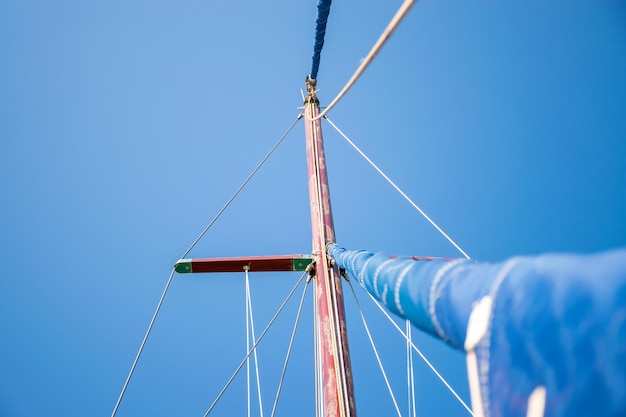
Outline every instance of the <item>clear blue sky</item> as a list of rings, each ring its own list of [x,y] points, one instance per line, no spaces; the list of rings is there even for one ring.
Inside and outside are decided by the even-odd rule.
[[[0,2],[0,255],[0,416],[109,416],[172,266],[298,114],[305,77],[309,73],[316,2],[279,0],[262,2],[6,0]],[[330,117],[475,259],[493,261],[516,255],[558,251],[593,252],[626,245],[626,4],[617,0],[472,2],[423,0],[416,5],[387,46]],[[202,416],[245,351],[243,275],[176,277],[118,416]],[[195,257],[307,253],[311,244],[302,127],[301,123],[191,255]],[[330,181],[338,243],[346,247],[398,254],[457,256],[456,251],[404,202],[325,124]],[[318,78],[321,104],[329,102],[353,72],[402,2],[334,1]],[[359,416],[393,415],[394,411],[349,296],[347,301]],[[278,415],[313,414],[310,311],[305,315]],[[416,365],[419,415],[464,415],[463,410],[421,363]],[[269,413],[292,318],[284,317],[261,351],[265,413]],[[297,277],[262,273],[251,278],[258,329],[264,325]],[[366,309],[403,406],[405,402],[402,342],[368,304]],[[463,356],[427,336],[418,337],[419,345],[462,396],[468,399]],[[245,415],[243,374],[214,415]]]

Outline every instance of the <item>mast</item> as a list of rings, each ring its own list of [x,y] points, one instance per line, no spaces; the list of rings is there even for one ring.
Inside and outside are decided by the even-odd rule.
[[[304,105],[306,145],[312,233],[312,250],[315,267],[315,280],[316,326],[319,354],[318,359],[321,360],[323,387],[322,393],[318,392],[318,396],[323,396],[324,417],[351,417],[356,416],[353,385],[344,309],[341,280],[337,267],[330,265],[326,250],[326,244],[335,242],[335,237],[323,144],[323,140],[320,119],[314,120],[319,114],[319,102],[315,93],[316,81],[307,77],[307,95]]]

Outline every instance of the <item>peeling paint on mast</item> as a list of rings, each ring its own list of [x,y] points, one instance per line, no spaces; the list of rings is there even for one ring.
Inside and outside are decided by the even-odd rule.
[[[341,278],[336,267],[330,266],[326,252],[326,244],[335,242],[335,238],[323,144],[321,120],[314,120],[319,113],[319,102],[315,94],[316,81],[308,78],[307,83],[308,94],[304,104],[307,164],[313,243],[312,241],[314,261],[316,265],[315,300],[317,304],[318,336],[323,377],[323,400],[325,417],[356,417],[353,385],[342,292]]]

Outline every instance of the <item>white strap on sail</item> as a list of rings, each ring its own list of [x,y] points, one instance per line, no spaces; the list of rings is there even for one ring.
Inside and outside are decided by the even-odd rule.
[[[525,415],[528,417],[543,417],[545,412],[545,408],[546,398],[547,394],[545,386],[538,386],[533,391],[529,397],[528,402],[527,414]]]
[[[494,312],[495,301],[499,287],[513,267],[519,263],[520,258],[514,258],[505,264],[493,284],[490,294],[477,301],[472,310],[468,322],[464,347],[467,353],[466,358],[471,399],[473,412],[476,417],[485,417],[491,414],[488,410],[489,406],[488,389],[486,384],[489,368],[489,362],[483,358],[482,365],[480,367],[476,350],[479,344],[488,346],[489,341],[483,338],[489,338]],[[537,386],[529,396],[526,417],[543,417],[545,412],[545,406],[547,394],[545,386]],[[483,386],[487,392],[483,392]]]
[[[467,366],[471,400],[473,412],[476,417],[484,417],[485,415],[483,404],[483,399],[481,393],[481,388],[477,355],[475,349],[482,338],[486,335],[490,321],[493,301],[492,296],[485,296],[475,305],[469,317],[465,343],[464,347],[467,353]]]
[[[445,287],[450,280],[449,272],[458,265],[466,261],[461,259],[460,259],[455,261],[451,261],[447,263],[437,271],[429,289],[428,300],[428,311],[432,324],[440,338],[445,341],[448,341],[449,339],[442,328],[436,313],[436,307],[437,303],[441,297]],[[442,284],[442,280],[444,276],[448,277],[447,281]]]

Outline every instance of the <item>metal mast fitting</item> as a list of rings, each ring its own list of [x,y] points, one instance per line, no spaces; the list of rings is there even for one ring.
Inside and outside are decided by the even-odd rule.
[[[325,417],[355,417],[356,413],[353,384],[342,291],[341,278],[338,269],[330,264],[326,249],[326,243],[335,242],[335,237],[326,167],[324,153],[321,120],[314,120],[319,113],[319,102],[316,95],[316,81],[307,76],[307,96],[304,103],[306,146],[312,232],[313,261],[316,266],[315,297],[318,325],[317,329],[323,378],[323,393],[317,395],[323,395],[324,413]]]
[[[305,84],[306,84],[307,90],[307,95],[304,101],[304,103],[305,107],[308,103],[313,103],[319,106],[319,101],[316,95],[317,90],[316,89],[316,80],[311,78],[307,76]],[[320,132],[321,134],[321,130],[320,128]]]

